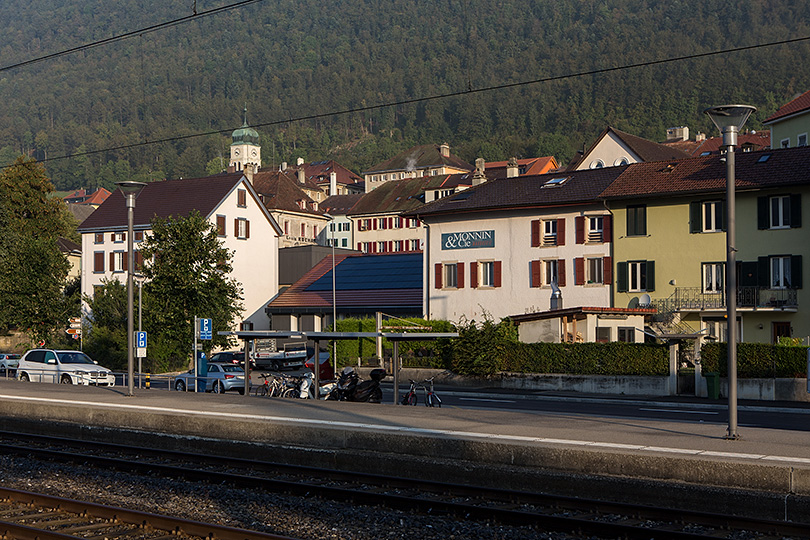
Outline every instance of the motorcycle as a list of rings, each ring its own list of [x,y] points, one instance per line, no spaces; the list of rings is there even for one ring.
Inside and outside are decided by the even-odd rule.
[[[380,382],[386,375],[385,370],[380,368],[370,371],[370,380],[362,381],[352,367],[346,367],[341,374],[335,387],[326,399],[332,400],[362,402],[380,403],[382,399],[382,390],[380,386]]]

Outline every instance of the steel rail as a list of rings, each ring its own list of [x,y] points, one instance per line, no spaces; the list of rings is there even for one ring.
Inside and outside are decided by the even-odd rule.
[[[438,514],[463,516],[469,519],[492,520],[508,524],[530,525],[563,532],[577,531],[601,536],[649,539],[652,531],[657,539],[688,539],[725,538],[717,531],[755,531],[762,534],[810,538],[810,524],[764,520],[741,516],[733,516],[552,495],[472,486],[326,469],[227,457],[229,472],[197,469],[186,466],[190,463],[201,463],[221,466],[224,457],[84,441],[20,434],[26,440],[36,439],[45,443],[64,444],[76,448],[93,448],[93,454],[67,453],[63,451],[0,444],[2,451],[27,456],[37,454],[56,461],[101,464],[105,467],[216,483],[302,495],[315,495],[344,501]],[[115,453],[153,455],[164,463],[98,455],[101,449]],[[261,477],[256,474],[269,472],[281,475],[297,475],[295,480]],[[323,484],[325,479],[354,484],[351,488]],[[686,530],[685,524],[711,528],[710,532]],[[471,498],[473,502],[457,502],[458,498]],[[184,465],[165,463],[169,459],[178,461]],[[234,468],[243,470],[241,474],[234,473]],[[656,526],[656,522],[665,522],[665,526]],[[540,510],[525,509],[529,506]]]

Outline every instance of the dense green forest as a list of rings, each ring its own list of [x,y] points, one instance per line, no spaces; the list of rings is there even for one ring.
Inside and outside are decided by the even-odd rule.
[[[504,160],[511,156],[554,155],[564,163],[608,125],[654,140],[664,140],[666,127],[686,125],[693,131],[714,132],[701,111],[711,105],[742,102],[760,108],[747,127],[759,129],[762,120],[797,93],[810,89],[809,41],[592,75],[564,77],[569,74],[810,36],[810,2],[769,0],[727,1],[639,0],[266,0],[109,44],[18,67],[18,63],[179,18],[230,4],[234,0],[118,0],[4,0],[4,28],[0,36],[0,164],[10,163],[21,152],[42,160],[58,189],[105,186],[124,178],[148,180],[204,175],[209,161],[228,156],[230,131],[242,125],[242,108],[247,105],[249,122],[261,133],[265,168],[300,157],[310,160],[333,158],[358,172],[414,144],[447,142],[462,159]],[[462,95],[347,114],[329,113],[458,92]],[[546,78],[556,80],[506,89],[467,93],[472,90]],[[172,142],[144,145],[139,143],[176,138]]]

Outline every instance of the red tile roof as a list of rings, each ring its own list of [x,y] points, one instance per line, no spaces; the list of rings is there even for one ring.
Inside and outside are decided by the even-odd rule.
[[[223,174],[200,178],[162,181],[147,184],[137,198],[134,213],[134,224],[139,227],[150,226],[152,218],[156,216],[163,218],[185,216],[195,210],[207,218],[244,177],[240,172],[235,174]],[[117,188],[79,227],[79,231],[98,228],[127,227],[127,213],[124,196]]]
[[[295,177],[281,171],[260,171],[254,174],[252,182],[255,190],[260,194],[267,209],[318,215],[322,215],[323,211],[311,209],[315,202],[301,188]],[[300,206],[299,201],[304,201],[304,209]]]
[[[443,156],[439,145],[420,145],[404,151],[390,159],[374,166],[363,174],[391,171],[402,171],[422,169],[430,167],[447,166],[470,171],[474,170],[474,167],[453,155]]]
[[[749,148],[753,151],[768,149],[770,148],[770,131],[753,132],[743,133],[738,135],[738,152],[743,148]],[[722,136],[707,138],[707,139],[699,143],[689,152],[693,156],[700,156],[707,152],[715,154],[719,153],[720,147],[722,144]]]
[[[800,95],[781,107],[772,115],[765,120],[763,124],[767,125],[774,122],[796,114],[810,110],[810,90]]]
[[[526,169],[521,175],[533,175],[542,174],[558,168],[557,162],[553,156],[540,157],[523,159],[517,159],[519,169]],[[499,161],[495,162],[485,162],[485,172],[489,178],[501,178],[506,177],[508,161]]]
[[[619,139],[634,153],[644,162],[653,161],[659,161],[673,159],[681,159],[689,156],[689,154],[677,148],[667,145],[654,142],[619,130],[608,126],[598,137],[588,150],[580,154],[568,165],[567,170],[571,171],[577,168],[581,163],[605,137],[612,133]]]

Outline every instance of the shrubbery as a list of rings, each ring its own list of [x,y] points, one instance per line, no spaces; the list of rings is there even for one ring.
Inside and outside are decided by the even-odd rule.
[[[756,343],[737,343],[737,375],[741,378],[802,378],[807,376],[807,361],[808,347],[802,346],[786,346]],[[716,372],[723,376],[727,376],[727,343],[705,343],[701,349],[701,364],[703,373]]]

